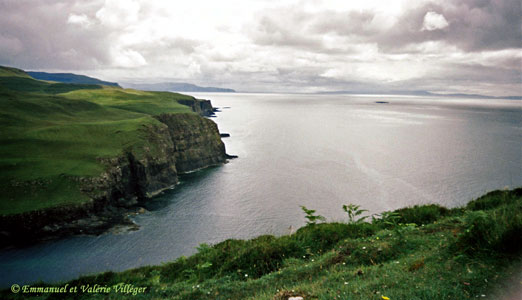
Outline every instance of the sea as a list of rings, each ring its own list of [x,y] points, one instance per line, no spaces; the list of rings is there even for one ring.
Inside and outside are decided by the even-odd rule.
[[[193,93],[194,97],[210,100],[219,110],[213,118],[222,133],[229,133],[231,137],[223,138],[228,154],[239,156],[225,164],[182,176],[179,186],[148,201],[145,206],[147,212],[131,218],[140,228],[136,231],[112,231],[99,236],[77,236],[41,243],[28,247],[0,251],[0,286],[22,285],[42,281],[54,283],[104,271],[121,271],[146,265],[159,265],[195,253],[199,244],[212,245],[228,239],[247,239],[266,234],[278,236],[294,232],[306,222],[300,206],[315,210],[330,222],[347,222],[347,215],[342,209],[343,204],[355,204],[366,210],[368,216],[403,207],[434,203],[449,207],[461,206],[489,191],[522,186],[522,101],[516,100],[379,95],[264,94],[248,93]]]

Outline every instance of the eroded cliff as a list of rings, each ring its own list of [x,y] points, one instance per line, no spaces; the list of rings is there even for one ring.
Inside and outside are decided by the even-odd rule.
[[[125,214],[138,208],[137,204],[167,189],[175,186],[178,182],[178,175],[225,162],[227,157],[217,126],[213,121],[192,113],[182,113],[178,114],[163,114],[153,117],[158,121],[151,124],[144,124],[141,130],[146,143],[139,147],[130,147],[122,151],[122,155],[112,158],[99,159],[106,167],[101,175],[93,177],[80,177],[68,178],[76,183],[82,192],[89,197],[90,201],[76,205],[63,206],[1,217],[0,222],[2,239],[0,246],[26,243],[42,239],[66,235],[86,233],[98,234],[117,224],[131,224]],[[194,102],[199,108],[199,101]],[[205,114],[201,110],[197,113]]]

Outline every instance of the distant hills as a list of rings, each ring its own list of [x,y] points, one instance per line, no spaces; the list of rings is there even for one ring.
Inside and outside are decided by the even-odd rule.
[[[491,96],[476,94],[454,93],[450,94],[436,93],[420,90],[415,90],[413,91],[332,91],[318,92],[318,94],[353,94],[372,95],[376,94],[391,95],[401,95],[424,96],[447,97],[471,98],[484,99],[501,99],[518,100],[522,100],[522,96],[507,96],[499,97]]]
[[[122,85],[126,88],[131,88],[140,90],[153,91],[166,91],[189,92],[212,92],[229,93],[233,93],[237,91],[227,88],[207,87],[203,87],[196,85],[188,83],[164,82],[163,83],[143,84],[123,83]]]
[[[161,83],[143,84],[126,83],[122,85],[126,88],[130,88],[147,91],[169,91],[192,92],[213,92],[232,93],[236,90],[226,88],[210,87],[204,87],[188,83],[166,82]],[[35,79],[40,80],[52,81],[64,83],[83,84],[94,84],[121,87],[118,83],[105,81],[96,78],[70,73],[58,73],[36,72],[27,71],[26,73]]]
[[[36,72],[32,72],[28,71],[26,73],[35,79],[40,80],[52,81],[65,83],[80,84],[93,84],[120,87],[119,83],[105,81],[83,75],[79,75],[71,73],[56,73]]]

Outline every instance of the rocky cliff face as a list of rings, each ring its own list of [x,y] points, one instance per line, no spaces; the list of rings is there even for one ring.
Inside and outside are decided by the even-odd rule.
[[[155,117],[159,122],[155,125],[148,125],[142,130],[147,140],[146,147],[127,150],[120,157],[100,160],[106,167],[106,171],[98,177],[84,178],[73,178],[78,184],[82,192],[91,198],[90,202],[79,205],[49,209],[0,218],[1,237],[0,246],[21,243],[49,237],[82,233],[98,234],[115,224],[126,223],[125,214],[139,203],[177,184],[179,174],[188,172],[225,162],[227,157],[216,123],[195,114],[163,114]]]
[[[225,162],[226,157],[225,147],[222,141],[216,124],[211,120],[187,114],[182,116],[176,115],[163,114],[155,117],[161,122],[167,126],[172,143],[174,148],[175,164],[178,173],[184,173]]]
[[[212,106],[210,100],[192,99],[194,100],[178,100],[179,103],[191,107],[192,110],[202,116],[210,116],[214,115],[215,110]]]

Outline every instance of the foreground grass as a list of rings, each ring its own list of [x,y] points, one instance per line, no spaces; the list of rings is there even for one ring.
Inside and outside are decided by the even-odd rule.
[[[21,70],[9,68],[0,67],[0,144],[0,211],[0,215],[14,214],[56,206],[83,202],[89,199],[80,192],[74,177],[98,176],[106,168],[99,159],[117,157],[128,149],[138,153],[147,147],[147,127],[161,125],[151,116],[162,113],[192,113],[189,107],[179,104],[178,100],[194,99],[192,97],[179,94],[162,92],[147,92],[96,85],[69,84],[40,81],[31,78]]]
[[[23,297],[73,299],[287,299],[291,296],[300,296],[306,299],[388,299],[498,299],[505,289],[508,278],[520,274],[522,242],[522,188],[512,191],[495,191],[469,203],[466,207],[449,210],[435,205],[419,206],[398,210],[370,223],[330,223],[309,225],[298,230],[295,234],[279,237],[263,236],[250,240],[228,240],[213,246],[201,245],[195,255],[160,266],[150,266],[119,273],[109,272],[68,282],[69,286],[92,286],[96,284],[113,288],[109,292],[49,294],[15,294],[5,290],[0,296],[7,299],[19,299]],[[134,290],[137,294],[117,292],[114,286],[120,283],[132,284],[134,288],[145,287],[145,291]]]

